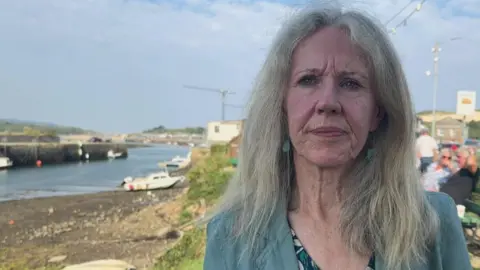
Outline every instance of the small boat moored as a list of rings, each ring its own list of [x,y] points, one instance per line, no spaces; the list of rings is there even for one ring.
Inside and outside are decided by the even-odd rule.
[[[186,157],[182,157],[178,156],[174,157],[171,161],[158,163],[160,164],[158,165],[163,168],[167,168],[169,170],[177,170],[182,169],[190,165],[191,161],[191,152],[189,152]]]
[[[8,168],[13,166],[13,162],[10,159],[10,158],[4,156],[0,156],[0,170],[8,169]]]
[[[152,173],[145,177],[137,177],[139,178],[127,177],[125,178],[121,185],[127,191],[151,190],[160,189],[167,189],[172,187],[178,183],[185,181],[185,176],[170,176],[167,171],[159,171],[161,172]]]
[[[121,152],[114,152],[113,150],[109,150],[107,153],[107,157],[110,159],[114,159],[119,158],[123,155],[122,154]]]

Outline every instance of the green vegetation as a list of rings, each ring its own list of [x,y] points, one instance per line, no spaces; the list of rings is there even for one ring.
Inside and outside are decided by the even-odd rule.
[[[167,129],[165,126],[161,125],[160,126],[143,131],[143,133],[164,133],[177,134],[181,133],[192,134],[200,134],[198,135],[204,134],[205,130],[205,128],[201,127],[188,127],[180,129]]]
[[[69,134],[85,134],[90,132],[81,128],[64,126],[35,123],[24,122],[18,121],[0,120],[0,132],[13,133],[24,133],[28,135],[38,136],[39,135],[46,135]]]
[[[196,205],[200,199],[204,199],[207,209],[215,204],[223,193],[233,172],[225,170],[228,165],[228,159],[224,153],[212,153],[210,156],[200,161],[191,169],[187,175],[190,182],[190,187],[183,204],[183,209],[180,215],[179,224],[185,224],[193,219],[193,215],[187,210],[192,206]],[[203,257],[204,257],[206,234],[204,226],[197,228],[193,228],[185,233],[179,243],[158,260],[155,269],[170,270],[199,270],[203,268]]]
[[[480,122],[470,121],[467,125],[469,129],[469,137],[472,138],[480,138]]]
[[[175,247],[171,249],[163,256],[159,259],[154,269],[159,270],[199,270],[203,269],[203,260],[206,242],[206,236],[205,229],[201,228],[194,228],[185,233],[179,243]]]

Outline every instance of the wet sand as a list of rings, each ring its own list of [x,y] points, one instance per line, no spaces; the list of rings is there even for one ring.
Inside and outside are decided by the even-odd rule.
[[[170,224],[164,220],[175,213],[159,212],[159,206],[173,200],[184,192],[189,184],[185,182],[169,190],[159,190],[148,192],[135,192],[117,191],[92,194],[52,197],[0,202],[0,245],[2,249],[0,256],[0,263],[23,261],[33,269],[46,265],[48,260],[55,256],[67,256],[61,263],[76,263],[99,259],[126,259],[140,263],[147,264],[154,260],[156,252],[172,240],[154,236]]]

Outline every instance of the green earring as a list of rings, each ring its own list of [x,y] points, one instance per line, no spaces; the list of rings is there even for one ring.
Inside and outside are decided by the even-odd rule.
[[[285,140],[282,146],[282,151],[286,153],[288,153],[290,151],[291,145],[290,140],[288,139],[286,140]]]

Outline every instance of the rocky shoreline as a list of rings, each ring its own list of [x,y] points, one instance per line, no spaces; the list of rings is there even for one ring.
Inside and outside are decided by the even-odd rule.
[[[150,266],[154,263],[155,259],[169,243],[175,240],[179,236],[168,232],[179,213],[178,204],[174,200],[186,192],[187,182],[167,190],[159,190],[147,192],[133,192],[117,191],[92,194],[42,198],[0,202],[0,257],[0,264],[5,263],[13,264],[18,263],[26,265],[30,270],[53,263],[71,264],[100,259],[118,259],[127,261],[139,267]]]

